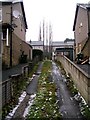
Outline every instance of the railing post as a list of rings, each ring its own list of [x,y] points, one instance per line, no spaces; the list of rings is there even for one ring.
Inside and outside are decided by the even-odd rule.
[[[7,102],[7,80],[5,83],[5,105]]]

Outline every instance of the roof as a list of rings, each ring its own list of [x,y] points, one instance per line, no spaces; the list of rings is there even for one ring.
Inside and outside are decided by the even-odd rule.
[[[74,44],[74,42],[67,42],[69,43],[62,41],[53,41],[52,44],[52,46],[68,46],[66,45],[73,46]]]
[[[76,40],[74,39],[65,38],[67,39],[63,41],[66,42],[74,42]]]
[[[58,46],[65,45],[64,41],[53,41],[52,44],[54,46]]]
[[[25,12],[23,2],[22,0],[1,0],[3,6],[4,5],[9,5],[13,3],[14,4],[20,3],[21,5],[23,15],[25,24],[26,30],[28,28],[26,20]]]
[[[32,48],[31,44],[27,43],[29,42],[23,41],[21,41],[28,45]]]
[[[29,45],[36,46],[43,46],[43,41],[32,41],[27,43],[31,44]]]
[[[0,0],[2,2],[20,2],[24,0],[22,0]]]
[[[77,3],[75,15],[74,23],[73,28],[73,32],[75,29],[75,27],[77,18],[79,7],[80,7],[88,11],[90,10],[90,2],[89,4]]]
[[[23,2],[21,2],[22,11],[24,16],[25,25],[26,29],[28,28],[27,24],[26,19],[24,8]]]

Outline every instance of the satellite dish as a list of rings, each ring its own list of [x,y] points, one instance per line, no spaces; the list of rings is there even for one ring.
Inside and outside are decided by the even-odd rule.
[[[19,11],[18,10],[14,10],[13,12],[13,16],[16,18],[19,18],[21,15]]]
[[[87,3],[90,4],[90,1]]]

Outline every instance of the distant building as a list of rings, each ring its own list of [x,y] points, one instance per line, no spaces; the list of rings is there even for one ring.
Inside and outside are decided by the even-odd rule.
[[[2,46],[3,44],[2,53],[2,59],[3,65],[7,65],[9,67],[13,65],[15,65],[19,63],[21,61],[19,61],[22,54],[22,53],[27,56],[27,60],[30,60],[31,58],[31,51],[32,47],[28,44],[25,41],[26,37],[26,33],[27,25],[25,14],[23,2],[13,2],[10,0],[10,3],[9,0],[7,1],[2,1],[2,5],[0,9],[3,12],[0,12],[0,17],[1,15],[0,20],[1,18],[0,23],[1,28],[2,26]]]
[[[46,57],[50,52],[52,53],[52,60],[54,56],[57,55],[61,54],[65,55],[72,60],[74,59],[74,48],[73,50],[74,46],[74,40],[72,39],[67,39],[64,41],[52,41],[52,44],[49,46],[48,45],[48,50],[47,52],[46,49],[47,46],[45,45],[43,45],[43,41],[29,41],[28,43],[32,46],[33,50],[39,50],[43,52]],[[49,49],[50,46],[51,48],[51,52]],[[43,49],[44,47],[44,51]]]
[[[89,59],[90,55],[90,49],[89,51],[90,47],[90,4],[78,4],[77,3],[75,16],[73,28],[75,39],[75,45],[76,43],[75,48],[76,56],[75,56],[76,58],[78,53],[81,53],[85,56],[83,57],[88,57]]]
[[[26,42],[32,46],[32,59],[36,61],[37,60],[42,60],[43,59],[43,55],[44,51],[43,53],[44,48],[43,41],[30,41],[32,40]]]
[[[31,45],[33,49],[39,49],[39,50],[43,51],[43,41],[29,41],[28,43]]]
[[[54,56],[57,55],[55,56],[60,55],[64,55],[68,57],[69,59],[74,60],[74,39],[67,39],[64,41],[53,41],[52,44],[52,51]]]

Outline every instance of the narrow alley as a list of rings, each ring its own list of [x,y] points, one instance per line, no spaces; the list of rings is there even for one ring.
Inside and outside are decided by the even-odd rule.
[[[51,120],[56,119],[69,119],[90,120],[90,49],[89,51],[90,45],[90,1],[78,0],[73,1],[47,0],[26,0],[9,0],[0,0],[0,53],[0,64],[1,62],[0,71],[0,97],[1,95],[0,104],[0,120],[31,120],[32,118],[49,119]],[[70,17],[67,16],[70,14]]]
[[[52,62],[52,66],[51,69],[52,67],[51,73],[52,77],[50,79],[52,78],[51,82],[52,80],[56,86],[56,91],[57,97],[56,101],[58,101],[59,111],[63,119],[66,118],[73,118],[82,120],[83,117],[82,116],[80,112],[80,109],[78,105],[74,99],[72,98],[71,94],[66,85],[65,81],[65,77],[61,74],[60,69],[56,64],[55,62]],[[41,62],[36,73],[34,76],[32,81],[28,86],[25,92],[26,95],[25,96],[23,100],[20,104],[18,108],[16,109],[14,113],[13,114],[13,110],[11,114],[10,112],[9,114],[6,118],[5,120],[9,119],[10,120],[17,119],[21,118],[19,119],[25,120],[27,119],[26,115],[28,115],[29,110],[32,105],[33,105],[33,100],[34,102],[35,97],[37,94],[38,79],[41,73],[41,70],[43,66],[43,62],[42,64]],[[25,116],[25,111],[28,106],[29,106],[28,110],[27,111]],[[11,117],[9,116],[12,115]],[[53,119],[53,116],[52,117]]]
[[[60,111],[62,115],[63,118],[81,118],[81,120],[82,120],[82,116],[80,112],[79,108],[76,102],[71,96],[70,92],[67,87],[65,82],[65,78],[63,77],[62,76],[62,75],[59,68],[58,69],[58,65],[57,67],[56,65],[53,61],[52,66],[52,73],[55,84],[56,82],[57,88],[57,94],[59,102]]]

